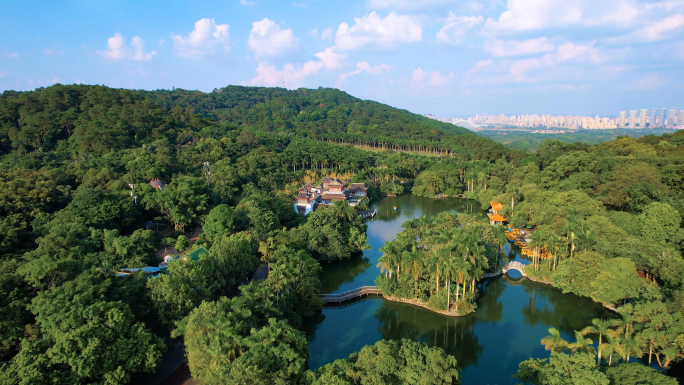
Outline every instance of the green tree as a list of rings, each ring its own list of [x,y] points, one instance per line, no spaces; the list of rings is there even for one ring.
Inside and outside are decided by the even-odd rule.
[[[365,346],[360,352],[351,354],[348,359],[341,359],[322,367],[311,373],[310,377],[312,385],[335,384],[416,384],[420,383],[431,384],[459,384],[459,375],[455,358],[446,354],[440,347],[429,347],[423,343],[403,339],[398,341],[392,340],[379,340],[375,345]]]
[[[680,228],[681,216],[677,210],[667,204],[657,202],[653,202],[645,207],[638,220],[642,236],[656,243],[670,241],[675,235]]]
[[[531,359],[520,363],[520,368],[514,377],[524,382],[536,385],[574,385],[576,384],[609,385],[610,383],[608,376],[601,372],[595,362],[593,354],[589,353],[578,353],[571,355],[558,352],[552,352],[549,359]]]
[[[229,206],[225,204],[221,204],[212,209],[207,216],[204,223],[203,230],[207,240],[211,242],[224,235],[228,235],[232,234],[235,228],[236,217],[233,209]]]
[[[550,335],[545,337],[541,339],[541,343],[547,351],[558,352],[562,353],[566,349],[570,347],[570,344],[560,336],[560,332],[555,328],[548,328]]]
[[[605,369],[606,374],[610,380],[610,385],[677,385],[678,383],[676,379],[668,376],[655,369],[639,363],[623,363],[614,367],[610,367]]]
[[[207,185],[202,179],[188,176],[181,176],[173,179],[171,183],[167,185],[160,191],[148,191],[144,196],[142,200],[143,204],[149,209],[155,209],[164,214],[167,218],[173,222],[176,230],[181,230],[195,220],[198,215],[205,211],[208,207],[208,196],[205,191]]]
[[[283,384],[300,383],[304,379],[308,353],[306,339],[302,333],[294,329],[285,322],[270,319],[265,327],[258,328],[253,322],[252,312],[244,307],[244,302],[241,298],[229,299],[224,297],[217,302],[209,303],[205,302],[196,309],[181,324],[175,335],[184,335],[189,366],[194,376],[207,384],[233,383],[238,384]]]
[[[611,319],[605,319],[594,318],[592,320],[593,326],[588,326],[583,329],[582,332],[583,335],[592,334],[598,334],[598,344],[597,365],[601,364],[602,347],[604,336],[611,334],[614,334],[614,329],[610,329],[617,325],[617,320]]]
[[[603,302],[613,304],[617,303],[621,300],[625,301],[629,298],[633,298],[637,296],[643,283],[636,270],[636,266],[632,260],[625,258],[612,258],[603,262],[599,273],[592,277],[591,286],[592,290],[590,293],[591,297]]]
[[[184,253],[184,252],[190,245],[189,239],[184,235],[179,235],[175,243],[175,247],[178,252],[180,253]]]

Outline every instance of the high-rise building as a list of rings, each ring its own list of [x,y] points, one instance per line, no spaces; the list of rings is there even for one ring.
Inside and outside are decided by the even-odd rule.
[[[636,127],[637,119],[637,110],[630,110],[629,122],[629,128],[634,128]]]
[[[620,113],[618,121],[618,126],[622,128],[624,128],[626,123],[626,111],[620,111]]]
[[[647,117],[648,110],[646,109],[641,109],[639,119],[639,127],[642,128],[646,127]]]
[[[660,109],[658,114],[657,121],[658,125],[662,125],[663,127],[665,124],[665,109]]]
[[[676,115],[676,111],[675,109],[671,109],[668,111],[667,120],[667,126],[674,126],[676,121],[675,122]]]
[[[677,125],[679,126],[684,125],[684,110],[679,110],[677,120]]]
[[[649,127],[653,127],[656,126],[657,122],[656,124],[657,109],[653,108],[650,112],[649,125]]]

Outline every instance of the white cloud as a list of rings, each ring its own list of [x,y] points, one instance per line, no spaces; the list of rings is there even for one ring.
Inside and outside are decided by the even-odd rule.
[[[487,18],[484,29],[484,34],[504,34],[509,32],[538,30],[550,28],[591,27],[609,27],[615,30],[632,30],[640,28],[645,28],[658,36],[658,29],[670,29],[681,22],[675,16],[684,14],[684,1],[678,0],[656,0],[652,1],[634,0],[575,0],[571,1],[563,0],[508,0],[507,9],[497,18]],[[664,15],[669,15],[671,19],[666,22],[662,20]]]
[[[495,57],[514,56],[550,52],[555,50],[555,45],[545,37],[520,41],[508,40],[490,39],[485,41],[484,46],[485,50]]]
[[[240,4],[243,6],[253,6],[257,3],[250,1],[244,0],[240,0]]]
[[[133,54],[132,60],[137,61],[147,61],[151,60],[154,55],[156,55],[156,51],[152,51],[148,53],[145,53],[144,50],[145,41],[139,37],[137,36],[132,38],[131,45],[134,51],[134,56]]]
[[[5,77],[7,76],[7,72],[6,70],[2,70],[1,72],[0,70],[0,79],[1,77]]]
[[[684,14],[677,14],[666,18],[657,22],[651,23],[628,34],[613,38],[606,39],[606,42],[613,43],[653,42],[664,40],[670,38],[681,38],[684,27]]]
[[[44,54],[49,56],[58,55],[63,55],[65,54],[65,50],[57,50],[49,48],[43,50]]]
[[[413,72],[410,84],[412,87],[422,89],[428,87],[443,87],[449,84],[453,80],[455,76],[453,71],[446,75],[441,74],[440,72],[436,71],[431,72],[422,70],[423,69],[419,67]]]
[[[375,12],[372,12],[360,18],[355,18],[355,24],[351,27],[346,23],[341,23],[338,28],[335,39],[336,47],[342,50],[353,50],[369,46],[373,47],[390,48],[395,47],[398,43],[422,41],[422,27],[417,17],[406,15],[398,15],[392,12],[383,18]]]
[[[307,77],[318,74],[323,70],[330,71],[341,68],[343,62],[347,55],[335,53],[332,48],[327,48],[326,50],[315,54],[318,59],[307,62],[303,64],[285,64],[280,70],[275,66],[260,62],[256,70],[258,76],[243,84],[274,86],[280,85],[284,82],[287,88],[294,89],[302,86]]]
[[[39,80],[27,79],[27,84],[31,87],[45,87],[50,86],[54,84],[59,83],[59,79],[56,77],[54,77],[50,79]]]
[[[334,35],[332,29],[330,28],[326,28],[321,32],[320,39],[323,41],[332,41]]]
[[[199,20],[195,24],[195,29],[186,36],[170,34],[174,42],[174,47],[177,56],[186,57],[200,58],[204,56],[213,55],[221,52],[226,53],[230,50],[229,41],[229,24],[216,24],[213,18],[204,18]]]
[[[160,47],[165,43],[165,39],[160,39],[158,43],[158,44]]]
[[[316,57],[319,58],[324,68],[330,70],[340,69],[344,60],[347,56],[347,54],[343,54],[335,53],[333,48],[328,48],[323,51],[315,54]]]
[[[19,59],[20,57],[19,53],[13,52],[9,53],[8,53],[1,55],[5,58],[12,59]]]
[[[136,75],[136,74],[143,77],[147,77],[147,73],[141,69],[139,68],[137,68],[133,70],[129,70],[128,73],[132,75]]]
[[[156,55],[156,51],[144,52],[145,41],[141,38],[135,35],[131,40],[131,47],[127,46],[124,38],[118,31],[114,35],[107,40],[108,44],[107,43],[108,49],[105,51],[97,51],[97,54],[110,59],[117,60],[149,61]]]
[[[478,61],[468,72],[465,83],[466,86],[475,85],[486,85],[504,83],[532,83],[562,79],[564,80],[569,77],[589,71],[607,62],[611,56],[604,53],[592,44],[580,45],[569,42],[560,46],[553,52],[536,57],[516,60],[506,59],[499,61],[490,59]]]
[[[296,3],[298,2],[293,2],[292,5],[293,7],[297,7],[306,8],[307,4],[304,2]]]
[[[269,57],[280,56],[297,47],[299,42],[294,36],[292,29],[281,29],[279,25],[268,19],[264,18],[263,20],[254,23],[248,39],[248,47],[255,53],[257,57]]]
[[[319,36],[318,29],[319,28],[313,28],[307,35],[307,36],[311,36],[315,38],[316,39],[318,39],[318,34]]]
[[[490,32],[522,31],[542,29],[552,27],[560,27],[576,25],[582,26],[615,24],[628,25],[634,22],[638,15],[638,8],[635,0],[576,0],[572,1],[562,0],[508,0],[507,9],[499,16],[498,20],[488,19],[485,25],[485,29]]]
[[[381,64],[373,66],[367,62],[363,61],[356,64],[357,69],[348,73],[340,74],[338,77],[338,85],[340,85],[348,78],[352,76],[358,75],[362,73],[365,73],[373,75],[379,75],[390,70],[392,66],[384,64]]]
[[[441,30],[435,35],[438,41],[449,44],[458,44],[462,42],[467,32],[472,29],[481,24],[484,20],[482,16],[458,16],[449,10],[449,14]]]
[[[403,10],[410,11],[433,8],[434,7],[457,3],[455,0],[367,0],[366,4],[368,9],[380,9]]]
[[[663,78],[656,72],[646,74],[641,78],[636,80],[630,84],[629,83],[628,89],[635,90],[640,90],[644,91],[653,90],[657,90],[661,88],[667,84],[667,80]]]
[[[108,51],[96,51],[100,55],[108,58],[117,60],[124,59],[130,56],[130,49],[126,45],[124,39],[119,32],[116,32],[114,36],[110,38],[109,37],[107,41]]]

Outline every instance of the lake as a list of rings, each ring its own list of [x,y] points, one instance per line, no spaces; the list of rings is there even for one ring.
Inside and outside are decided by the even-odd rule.
[[[457,359],[462,383],[479,384],[515,384],[520,382],[510,377],[517,371],[520,362],[530,358],[548,357],[548,353],[540,343],[540,339],[547,335],[550,327],[556,327],[567,340],[573,340],[573,332],[590,324],[593,317],[609,317],[606,309],[589,299],[563,293],[558,289],[523,278],[517,279],[505,276],[480,281],[480,294],[475,313],[461,317],[448,317],[411,305],[387,301],[377,297],[364,298],[333,307],[326,307],[320,315],[307,321],[304,328],[309,342],[310,357],[309,366],[314,369],[359,350],[364,346],[373,344],[381,339],[396,339],[407,338],[440,347]],[[425,215],[429,217],[445,211],[468,212],[485,217],[485,212],[477,202],[463,199],[432,199],[407,195],[398,197],[386,198],[372,206],[379,212],[376,219],[367,222],[370,249],[347,261],[324,264],[321,278],[325,293],[341,292],[365,285],[372,285],[381,271],[376,267],[380,254],[379,249],[403,230],[401,226],[407,220]],[[516,246],[506,252],[515,253],[515,260],[527,263],[520,255]]]

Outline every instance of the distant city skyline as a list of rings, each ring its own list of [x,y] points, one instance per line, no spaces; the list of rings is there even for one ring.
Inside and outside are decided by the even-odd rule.
[[[606,129],[629,128],[684,128],[684,110],[659,108],[620,111],[616,116],[563,115],[543,114],[518,114],[514,115],[498,114],[489,114],[485,113],[463,118],[455,117],[441,117],[431,114],[426,114],[425,117],[455,124],[469,123],[475,126],[498,125],[505,126],[534,128],[538,127],[578,129]]]
[[[131,0],[51,2],[43,0],[0,1],[0,90],[29,90],[57,83],[103,84],[111,87],[149,90],[180,88],[207,92],[230,85],[285,87],[289,89],[327,87],[338,88],[360,98],[373,100],[420,114],[467,116],[485,112],[510,115],[523,113],[612,116],[622,110],[650,108],[681,108],[684,91],[684,0],[531,1],[511,0],[353,0],[341,2],[309,0],[290,2],[255,0],[229,0],[198,2],[176,0],[136,2]]]

